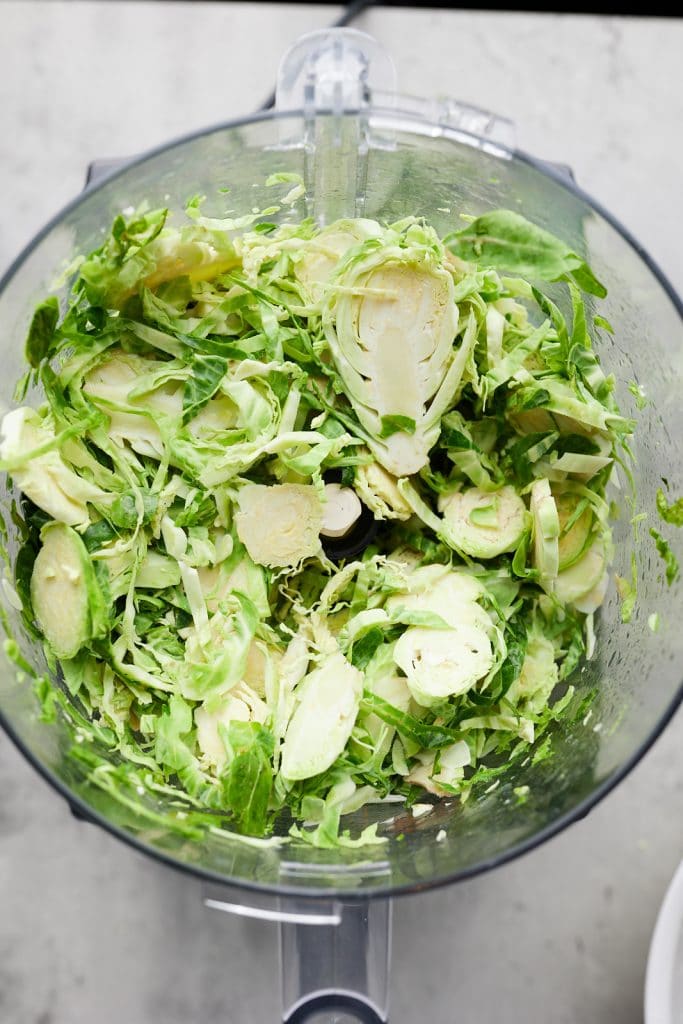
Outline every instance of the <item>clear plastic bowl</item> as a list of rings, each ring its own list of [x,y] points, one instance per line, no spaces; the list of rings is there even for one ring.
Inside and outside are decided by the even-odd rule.
[[[39,721],[38,704],[26,675],[4,651],[0,681],[0,721],[32,763],[78,811],[132,845],[162,861],[212,881],[237,886],[244,904],[272,897],[353,899],[415,891],[465,878],[502,863],[540,843],[585,813],[629,771],[664,727],[681,699],[683,670],[683,592],[680,580],[668,589],[648,529],[662,480],[678,493],[683,487],[680,439],[683,434],[683,334],[680,301],[652,261],[625,229],[563,174],[523,154],[401,106],[399,99],[386,106],[366,103],[361,111],[272,112],[204,131],[151,152],[88,189],[46,227],[10,269],[0,285],[0,336],[3,346],[2,401],[10,407],[14,382],[22,372],[22,345],[35,303],[49,291],[56,273],[76,255],[94,248],[118,211],[142,202],[167,206],[180,215],[188,196],[205,192],[207,214],[224,212],[225,200],[217,188],[230,186],[230,207],[238,211],[271,204],[271,193],[262,184],[275,170],[302,174],[308,192],[287,214],[294,220],[311,213],[321,220],[356,214],[391,221],[409,215],[425,216],[443,234],[455,228],[460,211],[475,215],[492,208],[511,207],[557,235],[587,259],[609,291],[600,311],[615,327],[613,338],[603,333],[599,353],[604,368],[616,376],[616,395],[624,413],[639,420],[633,443],[637,505],[629,506],[627,487],[613,496],[619,508],[613,572],[629,579],[633,552],[637,563],[638,599],[631,623],[622,624],[619,600],[613,582],[596,624],[596,654],[572,679],[580,695],[598,689],[589,718],[554,728],[554,758],[516,768],[486,795],[463,806],[447,801],[422,819],[399,813],[383,846],[328,851],[306,846],[261,847],[209,834],[191,841],[176,832],[163,797],[128,792],[125,802],[95,786],[73,754],[72,732],[60,716],[50,724]],[[26,662],[40,675],[47,669],[42,651],[25,633],[15,608],[5,603],[8,624]],[[3,492],[9,551],[15,555],[19,539],[8,512],[14,494]],[[649,402],[640,412],[627,385],[633,381],[642,385]],[[631,521],[634,512],[647,515],[636,546]],[[353,817],[351,828],[367,825],[374,812],[366,807]],[[520,804],[512,790],[529,785],[529,799]],[[662,629],[654,634],[647,622],[658,613]],[[683,556],[682,544],[674,537],[673,550]]]

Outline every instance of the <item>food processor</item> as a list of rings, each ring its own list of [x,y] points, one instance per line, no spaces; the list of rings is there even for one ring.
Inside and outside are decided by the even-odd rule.
[[[398,94],[392,60],[371,37],[351,29],[316,31],[299,40],[282,59],[274,109],[196,133],[94,176],[87,189],[37,236],[0,283],[0,335],[4,341],[3,404],[10,408],[14,383],[23,372],[22,344],[36,304],[50,291],[65,300],[68,282],[58,281],[75,257],[96,248],[116,214],[145,202],[181,214],[190,195],[206,193],[205,214],[221,216],[227,205],[237,213],[272,205],[267,179],[272,173],[299,175],[305,188],[278,216],[293,222],[311,216],[321,226],[341,217],[368,217],[389,223],[410,215],[426,218],[442,236],[461,225],[459,217],[507,206],[561,238],[590,264],[609,291],[599,310],[615,330],[601,333],[598,351],[605,372],[614,374],[618,405],[638,423],[631,445],[634,461],[621,469],[621,488],[613,488],[615,553],[610,590],[597,619],[594,657],[582,664],[570,681],[586,699],[584,716],[554,723],[549,758],[536,749],[475,799],[437,802],[430,814],[416,816],[398,804],[365,807],[346,820],[353,832],[381,820],[382,845],[323,849],[297,842],[264,842],[207,830],[190,837],[174,801],[153,791],[132,791],[110,780],[105,787],[75,753],[73,730],[60,711],[47,723],[34,684],[47,670],[42,648],[27,634],[11,587],[1,588],[6,636],[0,680],[0,722],[34,767],[66,798],[74,812],[163,863],[202,878],[207,907],[278,922],[281,940],[282,1016],[286,1022],[387,1022],[392,898],[470,877],[530,850],[588,812],[629,771],[663,729],[682,698],[683,634],[677,624],[683,607],[680,580],[669,587],[648,527],[655,525],[656,491],[679,494],[683,483],[677,442],[682,430],[683,334],[681,301],[642,248],[613,217],[582,192],[566,169],[550,166],[515,149],[513,125],[506,120],[449,99],[428,101]],[[21,540],[12,506],[20,497],[5,486],[2,509],[10,560],[16,556]],[[622,603],[614,580],[631,581],[634,572],[638,596],[630,621],[622,621]],[[675,554],[683,555],[683,546],[671,530],[667,537]]]

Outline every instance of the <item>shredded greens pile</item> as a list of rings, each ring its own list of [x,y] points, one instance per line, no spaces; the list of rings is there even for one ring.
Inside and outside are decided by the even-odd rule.
[[[340,816],[370,803],[429,794],[464,798],[491,769],[519,757],[568,706],[573,689],[565,682],[592,645],[592,620],[605,595],[612,547],[605,488],[619,449],[634,425],[620,415],[590,338],[608,322],[589,314],[581,293],[601,298],[605,291],[582,259],[559,240],[509,210],[487,213],[442,240],[428,224],[412,218],[387,226],[366,219],[339,221],[321,230],[309,221],[277,225],[259,215],[224,220],[205,217],[196,198],[184,226],[173,226],[166,209],[118,217],[102,246],[80,262],[67,311],[50,297],[35,312],[25,351],[31,368],[20,389],[39,383],[45,404],[11,410],[2,421],[1,464],[22,494],[25,541],[16,563],[16,587],[29,627],[41,636],[64,705],[121,759],[117,771],[213,813],[243,835],[265,836],[288,808],[294,836],[323,845],[381,840],[372,828],[355,840],[339,830]],[[339,500],[373,527],[354,556],[335,555]]]

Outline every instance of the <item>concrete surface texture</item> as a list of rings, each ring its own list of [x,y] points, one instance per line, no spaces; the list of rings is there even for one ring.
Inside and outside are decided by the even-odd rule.
[[[660,899],[683,851],[683,719],[679,713],[657,744],[622,786],[583,821],[527,857],[484,877],[433,894],[401,900],[395,908],[392,1024],[429,1020],[433,1024],[638,1024],[642,1019],[642,988],[648,944]],[[98,830],[77,822],[4,737],[0,738],[0,1023],[5,1024],[240,1024],[278,1020],[275,929],[266,925],[203,910],[198,884],[157,866]],[[81,188],[85,166],[94,157],[128,155],[194,128],[246,113],[268,94],[280,54],[298,34],[326,23],[336,10],[317,6],[182,3],[30,2],[0,4],[0,268],[5,267],[41,224]],[[398,66],[401,91],[421,95],[450,94],[514,118],[521,147],[545,158],[572,163],[579,182],[624,221],[681,289],[683,285],[680,245],[683,96],[679,86],[683,23],[670,20],[374,9],[357,22],[389,48]]]

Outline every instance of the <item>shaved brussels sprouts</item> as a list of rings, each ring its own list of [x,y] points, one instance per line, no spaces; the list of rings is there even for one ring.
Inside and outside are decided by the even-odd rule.
[[[621,414],[592,342],[593,324],[578,285],[597,297],[604,289],[576,253],[515,213],[490,211],[441,240],[427,223],[412,216],[392,225],[359,217],[319,226],[281,214],[304,189],[287,173],[266,183],[289,191],[267,211],[207,217],[200,197],[189,202],[187,223],[176,223],[165,209],[118,217],[101,247],[81,260],[65,315],[53,297],[38,306],[26,346],[31,382],[42,388],[45,405],[14,409],[3,417],[0,462],[20,494],[13,516],[23,537],[8,590],[26,628],[42,638],[53,681],[42,688],[47,716],[57,713],[76,726],[83,770],[115,800],[148,790],[172,796],[173,828],[195,839],[205,828],[233,833],[325,847],[386,842],[390,813],[356,836],[347,833],[343,816],[373,801],[412,799],[418,786],[434,799],[477,796],[495,778],[546,751],[553,720],[586,711],[572,684],[558,699],[558,686],[594,648],[593,619],[609,590],[612,548],[607,487],[616,463],[626,461],[633,422]],[[538,286],[553,280],[553,300]]]

